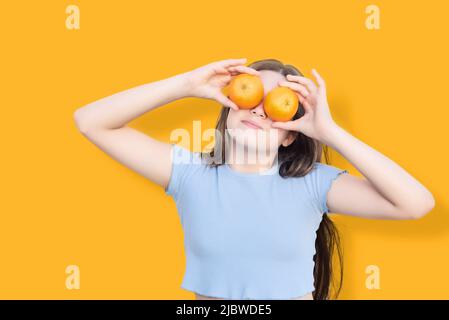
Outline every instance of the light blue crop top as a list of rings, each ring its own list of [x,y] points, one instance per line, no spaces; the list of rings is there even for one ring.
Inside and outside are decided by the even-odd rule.
[[[261,173],[244,173],[236,171],[226,164],[213,168],[209,168],[198,152],[192,152],[176,144],[172,144],[172,173],[165,192],[175,200],[184,234],[184,244],[186,259],[186,267],[181,288],[207,296],[228,299],[290,299],[304,295],[315,290],[313,276],[316,233],[324,212],[328,212],[326,196],[333,180],[339,175],[348,171],[317,162],[315,168],[304,177],[283,178],[278,174],[278,164]]]

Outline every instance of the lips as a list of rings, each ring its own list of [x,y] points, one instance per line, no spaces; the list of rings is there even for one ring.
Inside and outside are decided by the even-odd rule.
[[[241,122],[244,124],[248,127],[255,129],[263,129],[260,125],[256,124],[256,123],[249,120],[242,120]]]

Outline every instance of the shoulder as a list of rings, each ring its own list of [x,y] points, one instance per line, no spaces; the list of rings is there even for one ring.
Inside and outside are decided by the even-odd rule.
[[[171,154],[171,175],[166,190],[166,194],[173,195],[176,200],[179,195],[185,191],[187,185],[196,182],[200,182],[200,179],[191,179],[195,177],[201,177],[203,173],[207,172],[207,166],[201,156],[201,152],[195,152],[191,151],[185,147],[172,143]]]
[[[309,173],[304,176],[304,180],[306,185],[309,192],[315,199],[318,203],[322,212],[328,212],[328,210],[326,202],[328,193],[333,183],[340,175],[345,174],[349,174],[348,170],[332,165],[324,163],[319,162],[315,162],[312,169]]]
[[[339,173],[347,172],[347,170],[338,167],[333,165],[319,162],[315,162],[312,169],[308,174],[308,175],[318,177],[326,177],[327,175],[331,175]]]
[[[171,156],[172,154],[172,161],[174,165],[185,165],[200,164],[201,162],[201,153],[199,152],[194,152],[180,145],[172,143]]]

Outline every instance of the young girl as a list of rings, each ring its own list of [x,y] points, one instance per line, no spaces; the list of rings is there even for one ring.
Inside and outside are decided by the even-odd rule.
[[[183,228],[187,264],[181,287],[196,293],[196,299],[329,299],[334,278],[332,264],[333,248],[342,263],[337,230],[328,216],[330,212],[375,219],[418,219],[434,208],[434,198],[426,188],[396,163],[356,138],[333,121],[327,101],[325,82],[315,69],[311,71],[317,83],[304,76],[294,67],[273,59],[260,60],[245,67],[246,59],[230,59],[214,62],[188,72],[155,82],[146,84],[100,99],[77,110],[74,115],[77,127],[84,136],[116,160],[158,184],[175,200]],[[217,100],[223,107],[217,121],[215,147],[210,153],[193,152],[181,146],[158,141],[128,126],[127,123],[147,112],[185,96]],[[252,109],[241,109],[222,92],[233,76],[245,73],[259,76],[263,83],[265,95],[277,86],[287,86],[296,93],[300,103],[298,111],[291,121],[275,122],[265,114],[263,100]],[[343,156],[362,174],[363,178],[352,175],[347,171],[321,162],[322,150],[328,163],[326,146],[330,146]],[[239,139],[239,132],[276,133],[274,143],[261,145],[261,139]],[[238,162],[234,145],[244,151],[244,159],[253,159],[261,147],[270,155],[263,160]],[[334,295],[338,296],[341,286],[341,282]],[[342,270],[340,265],[339,276],[341,281]]]

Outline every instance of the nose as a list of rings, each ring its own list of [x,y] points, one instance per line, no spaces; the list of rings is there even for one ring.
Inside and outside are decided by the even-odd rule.
[[[260,103],[259,105],[250,110],[251,114],[252,114],[263,119],[265,119],[267,118],[267,114],[266,116],[263,106],[263,103]]]

